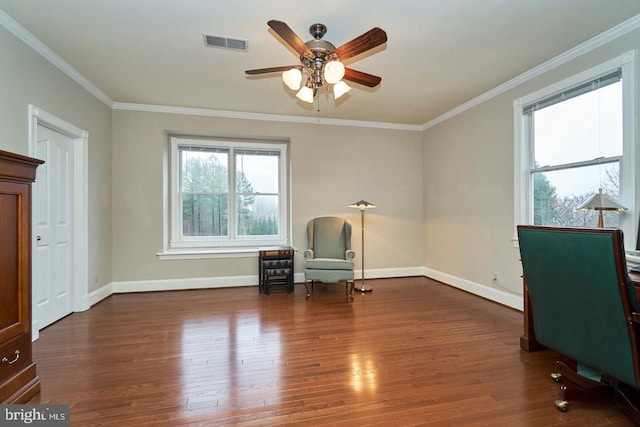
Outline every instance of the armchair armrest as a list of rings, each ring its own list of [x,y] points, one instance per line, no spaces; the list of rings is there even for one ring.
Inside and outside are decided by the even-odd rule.
[[[354,250],[346,250],[345,253],[345,259],[349,261],[354,259],[356,254]]]
[[[306,250],[305,250],[303,255],[305,260],[309,259],[313,259],[314,257],[314,252],[312,249],[308,249]]]

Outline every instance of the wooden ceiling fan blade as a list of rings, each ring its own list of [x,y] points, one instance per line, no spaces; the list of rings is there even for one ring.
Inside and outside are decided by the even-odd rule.
[[[376,27],[335,49],[332,53],[336,54],[339,58],[342,61],[360,54],[387,42],[387,35],[385,31],[377,27]]]
[[[246,70],[245,73],[249,75],[256,75],[269,73],[280,72],[286,71],[295,68],[299,68],[299,66],[297,65],[289,65],[287,66],[281,66],[265,68],[249,70]]]
[[[381,77],[380,77],[366,73],[348,68],[345,68],[345,74],[343,79],[369,87],[374,87],[381,83]]]
[[[270,20],[267,24],[275,32],[288,44],[300,55],[308,55],[312,57],[314,56],[311,50],[305,44],[293,31],[286,23],[280,21],[274,20]]]

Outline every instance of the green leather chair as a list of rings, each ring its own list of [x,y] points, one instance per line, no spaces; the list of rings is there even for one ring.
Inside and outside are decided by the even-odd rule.
[[[305,286],[307,293],[306,297],[310,298],[315,282],[334,283],[345,281],[348,289],[349,297],[353,298],[354,278],[354,261],[355,253],[351,248],[351,225],[348,220],[338,217],[327,216],[313,219],[307,223],[308,248],[304,253],[304,264]]]
[[[640,413],[632,397],[640,386],[639,351],[640,315],[632,283],[628,277],[622,232],[617,229],[566,228],[534,226],[517,226],[518,236],[525,283],[530,297],[536,338],[539,343],[569,358],[571,362],[558,361],[552,379],[562,383],[559,400],[555,402],[558,410],[567,411],[570,398],[583,398],[589,395],[601,398],[608,396],[613,398],[635,422],[640,423]]]

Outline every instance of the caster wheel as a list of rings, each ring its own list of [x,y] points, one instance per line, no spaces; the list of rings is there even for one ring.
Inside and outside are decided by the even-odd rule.
[[[556,400],[555,403],[555,407],[562,412],[567,412],[567,411],[569,407],[569,402],[565,400]]]

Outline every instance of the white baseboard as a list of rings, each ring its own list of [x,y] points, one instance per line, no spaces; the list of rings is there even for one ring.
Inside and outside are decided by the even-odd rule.
[[[136,281],[127,281],[113,282],[102,287],[90,293],[88,298],[91,306],[113,294],[120,293],[161,291],[216,288],[246,286],[257,286],[258,279],[258,275],[249,275],[247,276],[213,277],[205,278],[175,279],[167,279]]]
[[[245,276],[211,277],[207,278],[175,279],[112,282],[90,293],[88,297],[89,304],[93,305],[115,293],[141,292],[198,289],[206,289],[245,286],[257,286],[258,280],[258,275],[247,275]],[[523,297],[463,279],[425,267],[407,267],[403,268],[375,269],[365,271],[365,278],[375,279],[382,278],[405,277],[424,276],[441,282],[445,284],[513,308],[522,311],[523,307]],[[304,282],[304,272],[294,274],[294,282],[299,283]],[[361,279],[361,271],[355,271],[355,279]]]
[[[521,311],[523,311],[523,296],[493,288],[435,270],[424,267],[424,276],[428,277],[446,284],[453,287],[460,289],[487,299]]]
[[[114,293],[113,289],[113,285],[110,283],[100,288],[89,293],[88,297],[87,297],[89,305],[92,306],[96,304]]]
[[[258,280],[258,275],[249,275],[245,276],[210,277],[206,278],[174,279],[139,281],[117,282],[113,282],[113,293],[139,292],[173,290],[202,289],[247,286],[257,286]]]

